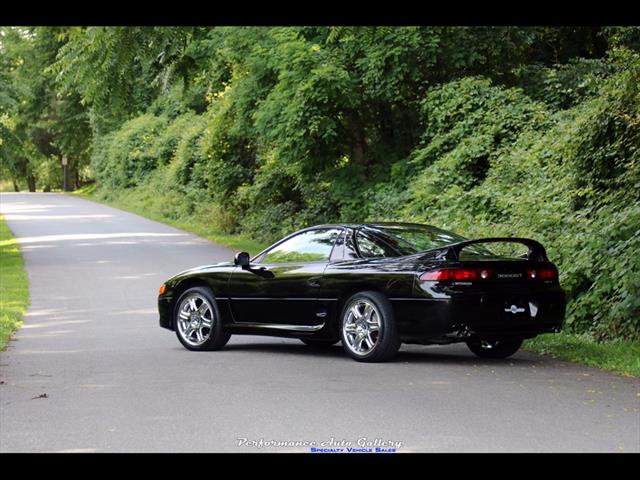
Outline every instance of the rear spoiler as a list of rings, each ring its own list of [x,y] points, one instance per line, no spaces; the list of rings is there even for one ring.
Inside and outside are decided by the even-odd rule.
[[[482,243],[519,243],[528,247],[527,260],[534,261],[548,261],[545,249],[542,244],[534,240],[525,238],[509,237],[490,237],[464,241],[452,244],[442,249],[438,257],[449,260],[458,261],[461,250],[470,245]]]

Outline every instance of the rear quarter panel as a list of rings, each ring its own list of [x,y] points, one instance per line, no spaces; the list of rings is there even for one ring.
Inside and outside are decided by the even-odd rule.
[[[345,302],[349,297],[358,292],[370,290],[381,292],[389,299],[395,308],[398,302],[393,299],[405,299],[411,297],[414,288],[415,266],[397,262],[390,262],[386,260],[355,260],[330,263],[325,270],[322,282],[321,296],[321,303],[326,309],[331,332],[336,335],[338,330],[338,319]]]

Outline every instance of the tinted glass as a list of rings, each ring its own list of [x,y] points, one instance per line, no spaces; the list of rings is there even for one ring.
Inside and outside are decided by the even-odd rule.
[[[275,247],[264,255],[262,263],[305,262],[328,260],[337,236],[341,233],[341,229],[326,229],[324,230],[316,230],[304,232],[295,236]]]
[[[356,239],[359,251],[364,258],[389,257],[394,256],[398,256],[398,252],[387,245],[382,239],[378,239],[361,231],[356,234]]]
[[[432,249],[444,247],[448,245],[466,240],[465,238],[456,234],[435,227],[415,225],[377,225],[366,227],[363,231],[367,232],[371,238],[375,238],[378,245],[384,246],[385,254],[382,256],[390,256],[409,255]],[[490,255],[491,253],[485,248],[474,245],[468,249],[477,255]]]

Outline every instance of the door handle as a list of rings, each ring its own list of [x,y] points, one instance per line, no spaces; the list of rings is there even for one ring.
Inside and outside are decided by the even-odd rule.
[[[312,287],[319,287],[320,285],[320,283],[321,277],[313,277],[307,280],[307,284]]]

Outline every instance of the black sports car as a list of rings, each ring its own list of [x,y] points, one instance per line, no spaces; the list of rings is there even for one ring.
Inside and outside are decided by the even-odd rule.
[[[548,260],[544,247],[536,241],[523,238],[488,238],[469,240],[447,231],[426,225],[403,223],[322,225],[303,229],[282,239],[252,258],[245,252],[238,253],[233,262],[200,267],[179,273],[161,286],[158,301],[160,326],[175,331],[180,342],[189,350],[214,350],[222,348],[233,334],[244,334],[294,337],[313,347],[326,347],[341,341],[346,353],[358,361],[384,361],[393,358],[402,343],[437,344],[465,342],[477,356],[502,359],[516,352],[524,339],[561,329],[565,313],[565,294],[559,284],[557,267]]]

